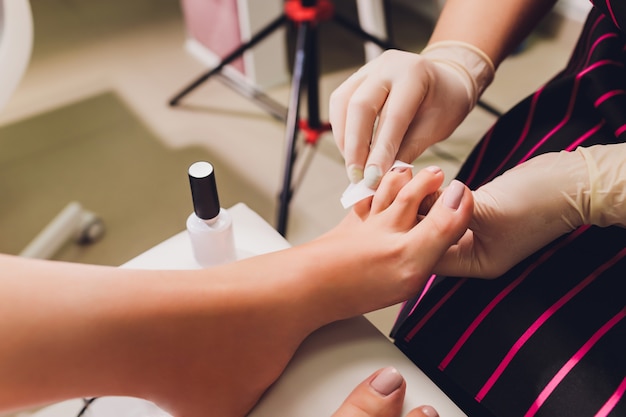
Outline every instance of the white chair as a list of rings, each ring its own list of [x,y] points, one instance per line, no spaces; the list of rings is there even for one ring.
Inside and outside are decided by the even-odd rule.
[[[0,111],[4,108],[19,84],[27,68],[33,48],[33,21],[29,0],[0,0]],[[71,240],[81,243],[89,243],[98,239],[104,232],[103,223],[95,214],[83,209],[78,202],[71,202],[43,229],[19,255],[31,258],[49,258],[53,255],[66,243]]]

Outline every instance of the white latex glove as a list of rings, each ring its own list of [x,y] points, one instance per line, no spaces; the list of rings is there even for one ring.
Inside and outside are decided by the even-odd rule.
[[[618,225],[626,228],[626,143],[579,148],[573,152],[548,153],[536,157],[510,170],[473,192],[475,202],[473,219],[467,232],[444,256],[435,269],[437,273],[452,276],[463,276],[489,278],[498,277],[520,261],[560,236],[585,224],[601,226]]]
[[[376,188],[383,173],[388,171],[395,159],[410,163],[429,146],[449,136],[472,109],[483,91],[493,79],[495,68],[488,56],[478,49],[466,43],[454,41],[445,41],[432,44],[420,54],[390,50],[363,66],[332,93],[330,100],[329,116],[336,142],[344,156],[350,182],[356,183],[365,177],[366,185],[371,188]]]

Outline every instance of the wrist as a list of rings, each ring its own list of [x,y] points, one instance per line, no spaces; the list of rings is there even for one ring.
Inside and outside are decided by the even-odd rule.
[[[626,153],[626,143],[607,145],[597,145],[586,148],[578,147],[574,153],[582,165],[581,169],[587,176],[587,186],[581,202],[581,214],[585,224],[591,224],[603,227],[614,225],[626,227],[626,165],[624,161]]]
[[[589,199],[589,181],[584,159],[574,152],[561,151],[543,154],[529,160],[523,165],[533,165],[530,169],[534,168],[535,184],[534,189],[536,194],[540,195],[545,202],[542,209],[545,214],[552,213],[551,216],[559,216],[565,227],[564,232],[571,231],[582,225],[587,223],[590,200]]]
[[[478,48],[470,44],[465,42],[449,40],[450,41],[441,41],[430,44],[421,52],[421,56],[436,64],[441,65],[445,67],[456,75],[461,81],[466,89],[469,102],[469,111],[473,108],[484,91],[492,83],[495,73],[495,67],[488,55]]]

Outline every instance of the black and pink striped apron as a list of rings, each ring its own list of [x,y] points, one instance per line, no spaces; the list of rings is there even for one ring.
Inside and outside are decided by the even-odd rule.
[[[404,306],[393,331],[396,345],[434,380],[471,416],[578,416],[626,416],[626,228],[584,226],[560,238],[518,264],[497,280],[482,280],[451,277],[434,277],[427,288]],[[566,68],[543,87],[500,118],[476,147],[457,176],[473,190],[505,171],[541,153],[574,149],[579,146],[625,142],[626,133],[626,37],[622,31],[626,26],[626,1],[597,0],[584,27],[580,39]]]

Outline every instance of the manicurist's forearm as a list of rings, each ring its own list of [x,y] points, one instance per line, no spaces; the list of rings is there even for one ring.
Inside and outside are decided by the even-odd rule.
[[[524,39],[540,20],[552,7],[556,1],[552,0],[447,0],[444,6],[429,43],[447,40],[456,40],[466,42],[477,47],[487,54],[496,66]]]

